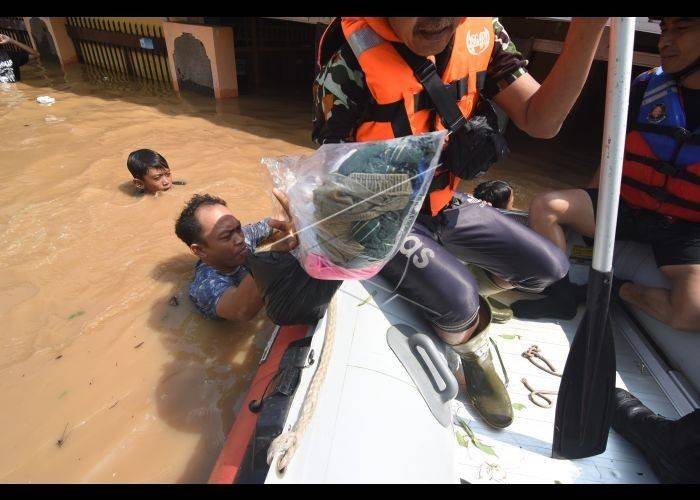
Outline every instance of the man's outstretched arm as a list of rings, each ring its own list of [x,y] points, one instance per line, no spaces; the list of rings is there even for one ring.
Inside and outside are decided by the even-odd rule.
[[[542,138],[553,138],[559,131],[561,126],[577,99],[585,83],[608,17],[597,18],[573,18],[561,53],[546,79],[540,85],[530,74],[524,74],[495,96],[494,100],[509,116],[518,127],[533,137]]]
[[[241,282],[239,286],[235,287],[231,287],[224,292],[219,299],[216,305],[216,315],[223,319],[241,321],[249,321],[257,314],[264,305],[263,300],[251,275],[249,273]]]
[[[36,50],[31,47],[16,40],[4,34],[0,34],[0,46],[11,44],[16,46],[24,51],[28,53],[29,60],[34,60],[38,58],[39,54]]]

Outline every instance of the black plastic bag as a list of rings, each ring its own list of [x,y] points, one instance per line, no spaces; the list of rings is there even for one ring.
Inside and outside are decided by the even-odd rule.
[[[343,281],[325,280],[318,280],[309,276],[300,265],[296,258],[288,252],[262,252],[249,255],[246,260],[246,265],[250,270],[264,301],[267,315],[276,325],[314,324],[322,318],[331,299]]]

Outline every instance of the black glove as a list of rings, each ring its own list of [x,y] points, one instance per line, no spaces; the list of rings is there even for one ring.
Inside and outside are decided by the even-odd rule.
[[[505,139],[499,131],[497,117],[493,108],[488,100],[482,99],[474,116],[461,127],[449,136],[448,143],[440,159],[444,167],[462,179],[471,179],[479,176],[486,172],[491,165],[503,159],[510,153]]]

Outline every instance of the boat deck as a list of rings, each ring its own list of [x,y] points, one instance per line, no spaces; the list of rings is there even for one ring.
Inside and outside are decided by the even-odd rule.
[[[524,377],[537,390],[557,390],[560,379],[537,368],[521,355],[531,346],[538,345],[542,353],[559,371],[563,370],[570,343],[583,312],[583,306],[573,321],[525,321],[514,319],[505,324],[493,326],[493,338],[498,345],[509,376],[508,390],[515,408],[515,421],[505,430],[490,429],[466,400],[463,390],[450,403],[454,419],[453,426],[443,427],[432,414],[406,370],[387,343],[387,331],[395,324],[412,325],[418,331],[430,331],[429,327],[412,306],[393,293],[388,284],[377,277],[364,282],[346,281],[339,290],[333,348],[323,353],[327,316],[316,327],[310,348],[331,358],[313,416],[286,473],[280,474],[272,468],[266,477],[269,483],[377,483],[381,482],[414,483],[452,482],[485,483],[652,483],[659,482],[639,451],[611,430],[606,453],[590,458],[577,460],[555,460],[550,457],[556,401],[548,410],[535,406],[528,398],[528,392],[521,382]],[[616,337],[617,365],[617,385],[628,389],[655,411],[671,418],[679,418],[676,410],[622,335]],[[303,371],[284,429],[290,429],[298,419],[306,392],[319,363],[314,363]],[[509,292],[498,297],[506,303],[522,294]],[[458,417],[466,422],[475,439],[469,438]]]
[[[473,408],[467,403],[462,389],[452,404],[455,415],[465,420],[481,442],[491,447],[496,457],[472,445],[456,447],[456,459],[461,480],[473,483],[654,483],[659,482],[637,449],[614,431],[610,433],[606,452],[594,457],[572,461],[551,459],[551,449],[556,396],[552,397],[554,403],[551,408],[541,408],[532,403],[528,397],[529,392],[520,380],[525,377],[534,389],[557,391],[561,379],[537,368],[521,354],[533,345],[539,346],[541,353],[561,372],[564,367],[570,344],[583,313],[583,306],[572,321],[540,320],[533,321],[514,319],[505,324],[493,325],[493,337],[497,343],[507,369],[509,379],[508,390],[515,408],[516,417],[512,425],[504,430],[493,429],[484,423]],[[616,330],[617,385],[630,391],[654,411],[670,418],[679,418],[678,413],[644,365],[621,334]],[[453,429],[462,436],[467,434],[456,422]],[[511,300],[519,294],[511,293]]]

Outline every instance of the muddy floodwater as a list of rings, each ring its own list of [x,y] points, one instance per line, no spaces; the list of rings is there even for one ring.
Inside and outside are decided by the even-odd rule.
[[[174,221],[191,194],[207,192],[223,197],[242,222],[252,222],[270,214],[273,206],[260,168],[260,157],[310,152],[310,103],[272,97],[246,96],[221,103],[206,98],[184,97],[167,90],[91,75],[76,65],[65,75],[30,66],[22,70],[23,82],[0,87],[0,406],[0,482],[205,482],[256,368],[273,326],[261,314],[250,324],[208,321],[199,316],[186,296],[195,259],[173,233]],[[158,196],[133,196],[125,163],[129,151],[147,147],[162,153],[172,167],[173,179],[188,182]],[[523,161],[520,155],[489,176],[519,183],[516,205],[524,209],[535,191],[586,183],[585,173],[561,174]],[[35,102],[43,94],[56,98],[51,106]]]

